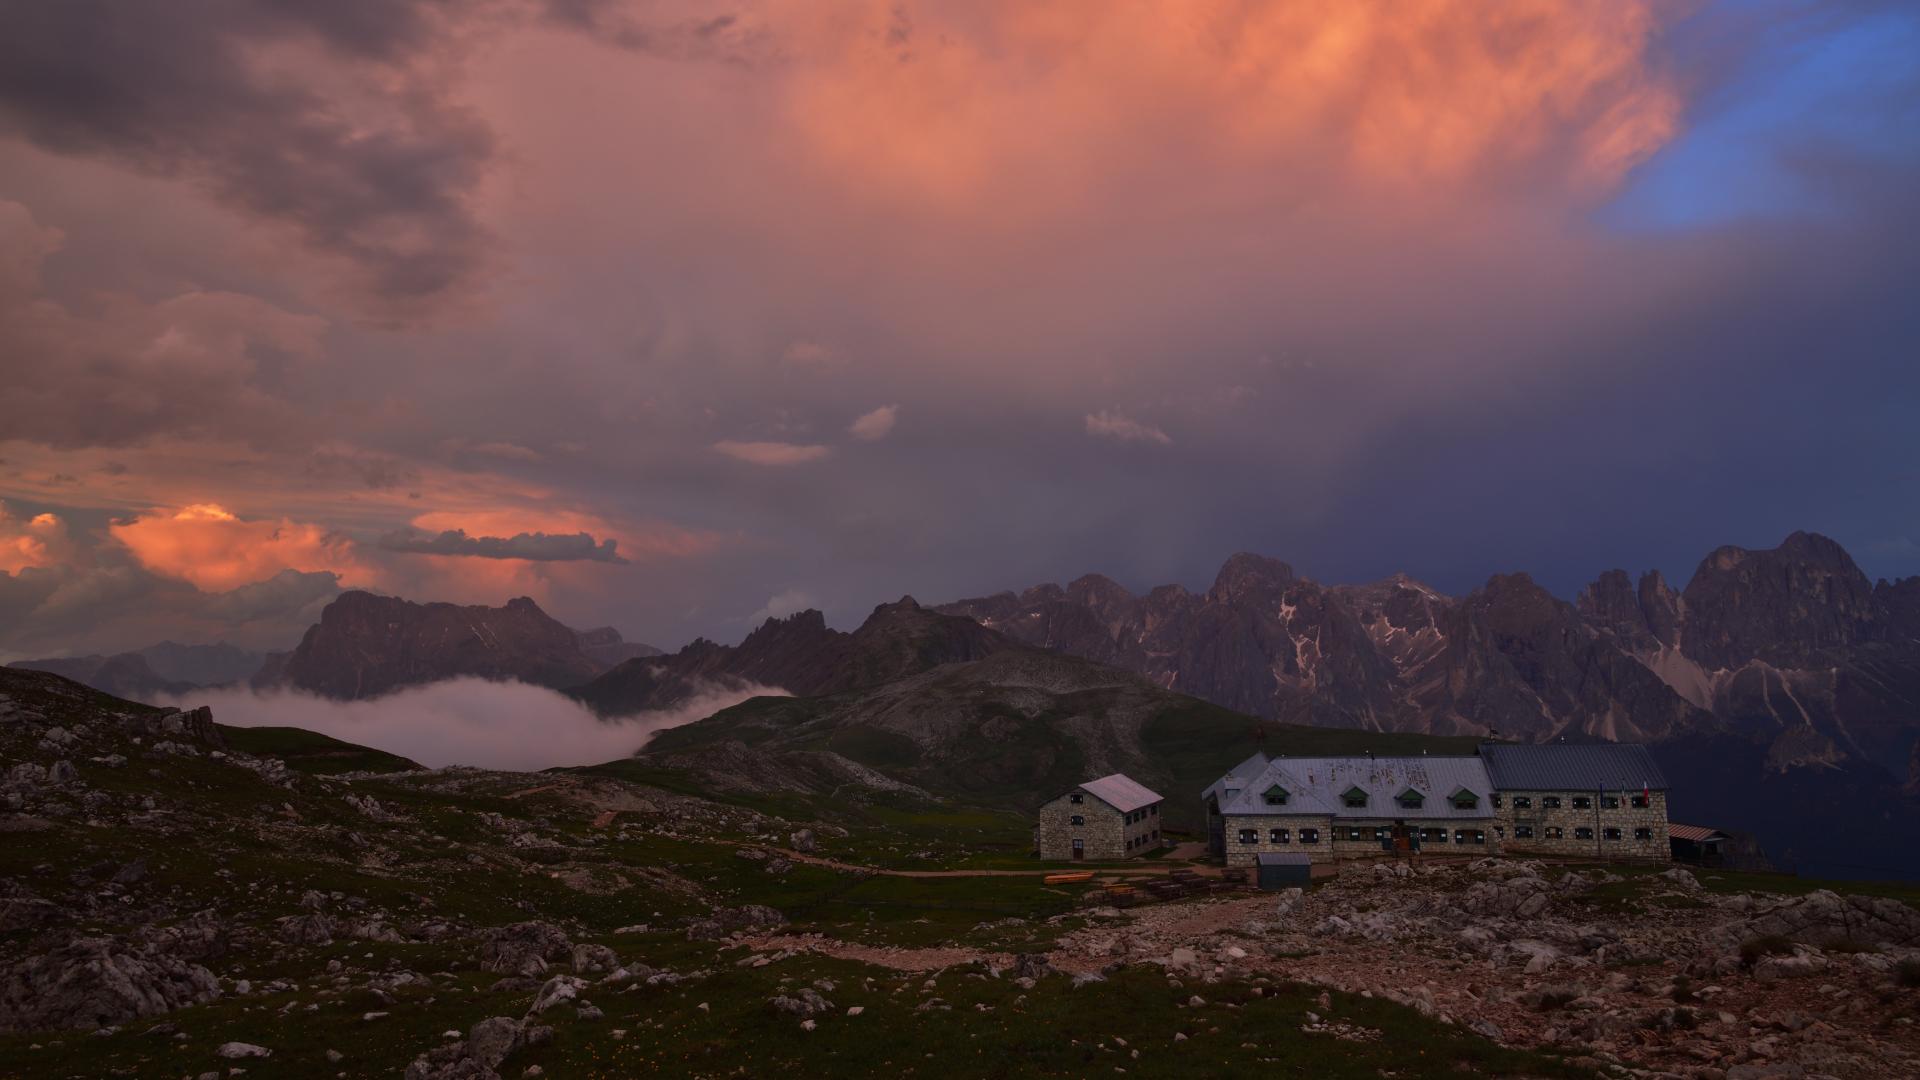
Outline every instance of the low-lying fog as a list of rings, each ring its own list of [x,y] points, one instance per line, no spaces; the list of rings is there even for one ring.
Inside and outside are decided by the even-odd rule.
[[[374,699],[346,702],[286,690],[260,691],[236,688],[197,691],[155,703],[185,708],[210,705],[215,721],[236,727],[286,726],[303,728],[410,758],[428,767],[466,765],[505,770],[537,770],[551,767],[593,764],[631,755],[656,732],[688,723],[754,696],[785,696],[785,691],[764,687],[713,690],[676,709],[602,721],[579,702],[548,689],[517,682],[497,682],[468,677],[412,688]]]

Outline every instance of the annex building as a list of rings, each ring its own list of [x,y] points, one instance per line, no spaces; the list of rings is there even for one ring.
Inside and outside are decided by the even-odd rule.
[[[1117,773],[1086,782],[1042,805],[1035,834],[1039,857],[1044,860],[1117,860],[1132,857],[1161,846],[1160,808],[1164,798],[1125,775]]]
[[[1486,743],[1476,755],[1436,756],[1249,757],[1203,791],[1210,851],[1231,865],[1252,865],[1261,853],[1304,852],[1317,859],[1398,855],[1529,853],[1661,861],[1669,857],[1666,815],[1666,781],[1643,746],[1621,744],[1522,746]]]

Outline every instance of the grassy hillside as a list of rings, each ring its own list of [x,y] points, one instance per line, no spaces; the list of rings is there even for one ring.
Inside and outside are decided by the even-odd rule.
[[[216,725],[229,745],[243,753],[279,758],[295,771],[319,775],[355,772],[394,772],[418,770],[424,767],[412,760],[372,748],[339,740],[323,734],[295,727],[235,727]]]

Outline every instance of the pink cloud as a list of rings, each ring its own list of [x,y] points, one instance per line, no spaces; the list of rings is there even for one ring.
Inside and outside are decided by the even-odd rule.
[[[898,405],[885,405],[862,415],[852,422],[848,429],[849,433],[858,439],[866,441],[876,441],[885,438],[893,429],[897,421],[900,409]]]
[[[140,565],[155,575],[186,581],[205,591],[224,591],[269,579],[285,570],[334,572],[350,582],[366,582],[375,574],[360,557],[352,541],[319,525],[288,520],[244,520],[218,504],[193,504],[172,512],[156,511],[109,526],[110,535],[124,545]]]

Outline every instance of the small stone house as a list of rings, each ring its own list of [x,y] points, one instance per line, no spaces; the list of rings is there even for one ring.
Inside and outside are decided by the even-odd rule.
[[[1081,784],[1041,806],[1035,840],[1040,857],[1045,860],[1118,860],[1132,857],[1161,846],[1160,808],[1164,798],[1125,775],[1117,773]]]
[[[1642,861],[1668,861],[1671,857],[1667,804],[1668,783],[1646,747],[1632,743],[1519,745],[1486,743],[1479,749],[1496,791],[1498,827],[1504,832],[1507,851]]]
[[[1420,852],[1497,854],[1500,850],[1492,783],[1483,762],[1477,757],[1269,757],[1257,753],[1203,791],[1210,850],[1231,865],[1254,865],[1257,854],[1302,851],[1313,859],[1375,856]]]

